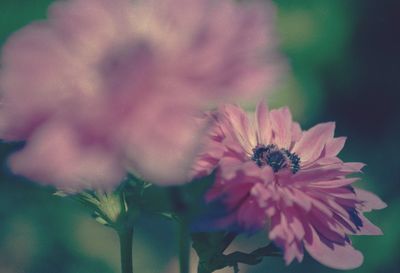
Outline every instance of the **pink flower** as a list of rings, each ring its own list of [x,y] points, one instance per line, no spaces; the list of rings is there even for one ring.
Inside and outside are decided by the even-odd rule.
[[[129,170],[154,182],[167,184],[184,182],[198,146],[198,138],[206,127],[194,124],[193,119],[199,112],[223,99],[253,97],[273,85],[282,68],[275,51],[276,43],[273,30],[271,7],[236,4],[230,0],[166,0],[162,1],[96,0],[69,0],[55,3],[50,7],[48,20],[31,24],[13,35],[4,47],[0,76],[0,138],[9,141],[27,141],[26,147],[11,158],[11,168],[17,173],[45,183],[67,188],[91,188],[102,185],[116,185]]]
[[[365,218],[363,213],[372,209],[380,209],[386,206],[378,197],[371,193],[351,186],[358,178],[346,176],[362,171],[363,163],[345,163],[337,157],[345,142],[345,137],[334,138],[335,124],[331,122],[317,125],[306,131],[302,131],[298,123],[294,122],[287,107],[269,111],[264,103],[260,103],[257,108],[254,120],[250,120],[245,112],[238,107],[229,105],[222,108],[220,112],[211,115],[215,122],[215,126],[209,135],[207,149],[199,157],[194,169],[195,174],[200,175],[208,174],[216,167],[216,182],[206,196],[207,202],[216,201],[223,202],[228,212],[226,217],[217,220],[216,227],[227,228],[237,227],[249,231],[261,229],[264,225],[269,225],[269,239],[283,250],[285,262],[289,265],[294,259],[303,260],[304,249],[313,257],[324,265],[339,269],[348,269],[360,266],[363,260],[362,254],[353,248],[348,235],[382,235],[381,230]]]

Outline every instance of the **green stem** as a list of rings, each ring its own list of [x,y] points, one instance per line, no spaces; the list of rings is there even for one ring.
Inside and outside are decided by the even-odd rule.
[[[186,223],[183,221],[179,223],[179,257],[180,273],[189,273],[190,261],[190,238],[188,229]]]
[[[199,265],[198,268],[198,273],[213,273],[213,271],[203,267]]]
[[[229,232],[228,232],[224,237],[221,244],[221,248],[220,250],[221,254],[225,251],[237,236],[237,233]]]
[[[121,228],[118,232],[120,243],[121,266],[121,272],[124,273],[133,273],[132,252],[133,231],[133,227],[131,226],[125,226]]]

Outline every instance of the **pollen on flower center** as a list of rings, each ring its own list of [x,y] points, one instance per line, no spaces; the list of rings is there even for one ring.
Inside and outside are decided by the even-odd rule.
[[[295,153],[291,153],[285,149],[279,149],[275,144],[268,145],[257,145],[253,150],[253,156],[250,158],[260,167],[268,165],[272,168],[275,173],[282,169],[286,168],[290,168],[293,174],[299,171],[300,167],[300,159]]]

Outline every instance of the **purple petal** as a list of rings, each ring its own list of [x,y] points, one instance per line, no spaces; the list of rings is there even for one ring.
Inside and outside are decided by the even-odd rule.
[[[356,234],[359,235],[383,235],[383,233],[381,229],[368,220],[365,216],[361,215],[359,216],[362,222],[362,225],[359,229]]]
[[[363,256],[360,252],[356,250],[349,244],[345,244],[344,246],[333,244],[332,248],[327,245],[321,241],[315,230],[312,227],[312,240],[311,244],[305,241],[305,247],[308,252],[314,259],[327,266],[337,269],[347,270],[356,268],[360,266],[363,262]]]
[[[311,182],[307,185],[310,187],[324,188],[327,189],[332,188],[336,188],[348,185],[353,183],[360,179],[358,178],[344,178],[342,179],[331,180],[325,181],[319,181]]]

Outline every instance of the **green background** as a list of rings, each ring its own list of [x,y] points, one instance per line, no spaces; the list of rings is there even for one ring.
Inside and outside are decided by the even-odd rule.
[[[337,121],[337,135],[348,136],[348,142],[341,156],[345,161],[361,161],[367,163],[360,186],[375,192],[388,204],[388,208],[367,215],[384,230],[385,235],[380,237],[353,237],[354,245],[365,254],[365,263],[353,272],[365,273],[380,272],[400,272],[400,234],[398,230],[400,225],[400,155],[400,106],[400,31],[400,0],[276,0],[278,11],[278,24],[282,51],[290,65],[290,72],[268,102],[272,106],[290,105],[295,117],[306,128],[318,122]],[[14,177],[6,168],[6,158],[15,147],[0,142],[0,273],[113,273],[119,270],[119,254],[116,235],[110,230],[98,224],[88,216],[90,212],[73,202],[52,195],[52,189],[46,189],[26,180]],[[136,272],[176,272],[176,228],[173,223],[150,215],[143,215],[136,229],[134,245],[134,259]],[[34,20],[45,17],[50,0],[0,0],[0,46],[10,34]],[[302,264],[294,263],[287,268],[281,258],[267,258],[260,265],[249,268],[242,266],[244,272],[337,272],[319,264],[307,256]],[[264,233],[251,238],[240,238],[234,247],[249,250],[263,243]]]

